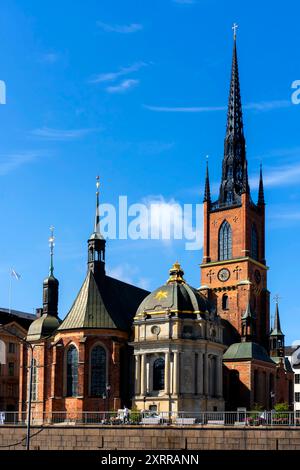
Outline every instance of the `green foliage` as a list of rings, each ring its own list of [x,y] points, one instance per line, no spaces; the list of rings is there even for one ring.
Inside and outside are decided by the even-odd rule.
[[[252,411],[261,412],[265,409],[262,407],[263,406],[257,403],[254,403],[254,405]]]
[[[284,403],[279,403],[275,404],[274,408],[276,412],[282,412],[289,411],[289,406],[287,402],[282,402]]]
[[[141,413],[137,408],[136,406],[133,406],[130,412],[130,422],[133,424],[139,424],[141,421]]]

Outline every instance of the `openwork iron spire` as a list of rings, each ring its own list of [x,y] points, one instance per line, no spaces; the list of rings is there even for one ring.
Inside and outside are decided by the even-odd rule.
[[[263,177],[262,174],[262,165],[260,165],[260,176],[259,183],[258,200],[258,205],[263,205],[265,204],[264,193]]]
[[[238,64],[236,42],[236,32],[237,26],[235,23],[233,27],[234,32],[233,55],[232,62],[230,87],[228,107],[226,133],[224,144],[224,155],[222,169],[222,177],[220,191],[219,202],[228,205],[236,204],[240,202],[240,197],[243,192],[249,192],[248,180],[245,150],[245,141],[243,129],[243,120],[238,68]]]
[[[211,203],[210,185],[209,178],[208,159],[207,158],[206,167],[206,172],[205,185],[205,189],[203,202]]]

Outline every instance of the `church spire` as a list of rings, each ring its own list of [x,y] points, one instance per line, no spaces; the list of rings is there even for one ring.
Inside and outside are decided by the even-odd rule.
[[[53,276],[54,270],[54,250],[55,242],[54,244],[55,239],[54,234],[54,227],[52,226],[51,225],[50,230],[49,244],[50,250],[50,261],[49,276]]]
[[[100,233],[100,219],[99,200],[99,189],[100,185],[99,176],[97,176],[96,179],[96,207],[95,218],[94,229],[94,233]]]
[[[262,174],[262,163],[260,166],[260,176],[259,183],[258,200],[258,205],[263,205],[265,204],[264,193],[263,177]]]
[[[43,314],[46,314],[57,317],[58,313],[58,296],[59,284],[58,280],[54,276],[54,247],[55,245],[54,228],[52,225],[50,228],[49,246],[50,248],[50,259],[49,276],[44,280],[43,285]]]
[[[235,23],[233,27],[234,33],[233,50],[231,76],[227,117],[226,134],[224,144],[224,155],[222,169],[222,177],[220,191],[219,202],[227,205],[240,204],[240,197],[243,192],[249,192],[247,169],[245,162],[246,158],[245,141],[243,129],[243,123],[242,108],[240,90],[237,53],[236,40],[236,32],[237,26]]]
[[[203,202],[206,202],[210,204],[211,200],[210,190],[209,173],[208,164],[208,160],[207,158],[206,166],[206,170],[205,187],[204,198]]]
[[[100,231],[100,213],[99,194],[99,190],[100,186],[99,175],[96,178],[96,207],[94,225],[94,231],[91,235],[88,241],[88,268],[96,275],[101,275],[105,273],[105,246],[106,242]]]
[[[284,339],[285,335],[283,333],[281,329],[279,310],[278,302],[279,298],[277,294],[275,298],[276,303],[275,306],[275,310],[274,323],[273,328],[270,334],[270,346],[271,356],[282,357],[284,356]]]
[[[243,342],[252,341],[254,341],[253,340],[255,336],[255,320],[256,318],[254,313],[252,312],[250,304],[250,299],[249,297],[246,309],[243,315],[242,316],[242,338],[241,338]]]

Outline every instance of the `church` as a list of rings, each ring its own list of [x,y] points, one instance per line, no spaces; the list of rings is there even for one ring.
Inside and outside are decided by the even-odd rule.
[[[293,372],[284,354],[284,335],[281,328],[278,301],[275,310],[274,325],[270,326],[270,294],[267,284],[268,267],[265,256],[265,202],[262,171],[260,167],[258,199],[256,203],[252,199],[249,185],[238,68],[236,38],[234,34],[233,54],[221,181],[218,199],[212,201],[207,165],[204,192],[204,238],[200,288],[194,288],[187,283],[181,265],[176,261],[170,270],[166,282],[151,293],[108,276],[105,267],[106,243],[100,231],[99,184],[97,179],[95,227],[87,243],[87,274],[75,300],[63,322],[58,317],[58,295],[59,283],[54,274],[53,251],[53,237],[50,238],[51,254],[50,272],[43,284],[43,305],[29,329],[27,339],[33,346],[33,362],[26,347],[21,347],[20,370],[20,413],[27,409],[29,397],[28,385],[30,372],[32,377],[32,411],[39,413],[65,412],[69,414],[87,411],[101,411],[116,410],[125,405],[139,409],[173,413],[184,411],[188,412],[234,410],[240,407],[271,409],[279,402],[293,403]]]

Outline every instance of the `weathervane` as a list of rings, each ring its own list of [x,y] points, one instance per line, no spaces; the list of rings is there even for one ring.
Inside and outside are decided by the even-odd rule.
[[[95,233],[99,233],[100,231],[100,222],[99,203],[99,193],[100,181],[100,177],[98,176],[96,176],[96,209],[95,218],[94,231]]]
[[[273,297],[273,299],[276,303],[277,304],[280,302],[278,301],[282,298],[277,294]]]
[[[49,244],[50,250],[50,276],[53,276],[54,266],[53,262],[54,250],[55,242],[54,244],[55,239],[54,234],[54,227],[55,226],[51,225],[50,230]]]
[[[232,27],[233,32],[233,36],[235,40],[236,38],[236,31],[238,28],[238,24],[236,23],[234,23]]]

